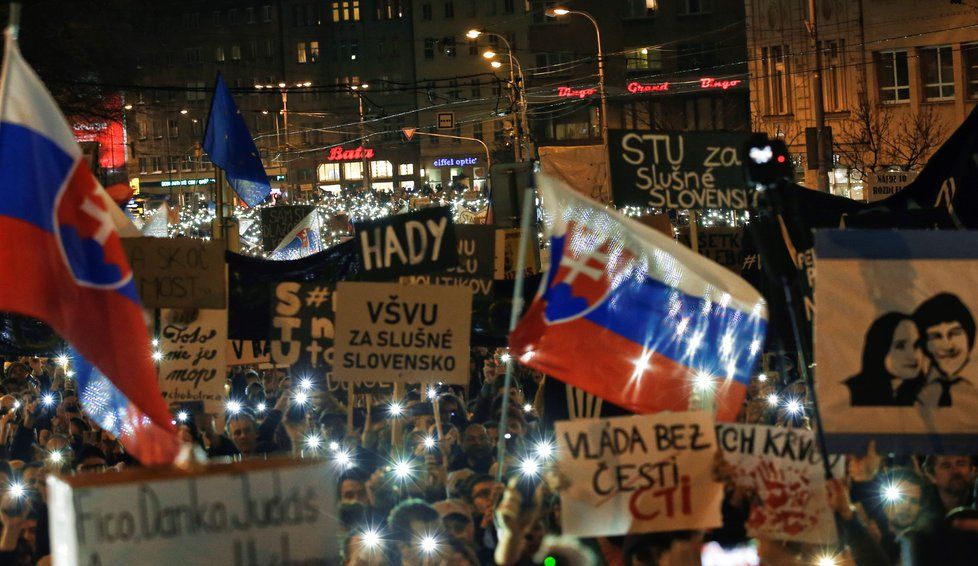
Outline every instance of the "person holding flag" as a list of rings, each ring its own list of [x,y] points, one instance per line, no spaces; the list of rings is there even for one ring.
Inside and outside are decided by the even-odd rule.
[[[763,348],[768,312],[759,292],[735,274],[652,229],[588,199],[548,177],[539,176],[543,203],[550,221],[551,263],[538,295],[510,337],[511,354],[522,363],[636,413],[688,410],[691,398],[714,398],[718,421],[732,421],[740,410],[752,372]]]
[[[5,49],[0,89],[0,192],[0,266],[0,309],[44,320],[72,345],[81,359],[76,359],[78,393],[89,416],[119,437],[131,454],[147,465],[168,464],[175,458],[179,445],[167,406],[161,396],[151,355],[148,331],[130,267],[115,224],[121,212],[94,177],[62,113],[43,83],[22,57],[17,42],[17,27],[13,9],[11,23],[5,31]]]

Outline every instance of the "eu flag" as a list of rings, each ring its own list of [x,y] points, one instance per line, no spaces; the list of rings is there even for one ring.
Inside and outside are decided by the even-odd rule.
[[[269,196],[271,188],[257,149],[243,118],[238,110],[230,93],[219,72],[216,80],[209,117],[204,136],[203,147],[215,165],[223,169],[229,183],[241,199],[250,207],[259,204]]]

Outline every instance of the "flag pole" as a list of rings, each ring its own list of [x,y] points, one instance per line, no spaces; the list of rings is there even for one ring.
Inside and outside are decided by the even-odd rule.
[[[7,28],[13,40],[19,39],[19,33],[21,17],[21,4],[18,2],[11,2],[9,6],[8,23]]]
[[[217,230],[213,236],[216,239],[222,240],[227,249],[226,234],[226,227],[224,217],[224,179],[223,170],[215,165],[215,201]]]
[[[534,216],[535,192],[533,188],[526,188],[524,197],[520,229],[520,236],[515,277],[512,309],[510,314],[509,333],[513,331],[517,325],[523,304],[523,290],[525,274],[527,239],[531,224],[531,215]],[[507,360],[504,381],[504,387],[498,433],[496,482],[501,482],[506,446],[506,439],[508,428],[508,414],[510,391],[514,362],[510,355]]]

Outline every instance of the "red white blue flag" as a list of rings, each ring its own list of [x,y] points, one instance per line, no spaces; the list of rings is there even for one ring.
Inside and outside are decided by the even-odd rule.
[[[549,228],[551,252],[549,269],[538,294],[510,338],[511,352],[525,364],[636,413],[688,410],[694,394],[713,394],[718,420],[733,420],[741,407],[747,386],[762,349],[767,322],[766,307],[760,294],[740,277],[662,234],[578,194],[553,179],[540,176],[540,188]]]
[[[79,394],[85,408],[97,421],[118,434],[129,452],[146,464],[170,463],[178,446],[169,411],[161,395],[151,355],[148,332],[127,259],[113,220],[115,204],[95,179],[65,119],[47,89],[23,59],[12,32],[8,28],[0,89],[0,243],[0,309],[38,318],[53,327],[88,363],[76,363]],[[100,370],[88,372],[91,364]]]

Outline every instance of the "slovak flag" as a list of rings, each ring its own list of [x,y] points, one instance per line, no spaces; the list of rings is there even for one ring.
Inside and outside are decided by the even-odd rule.
[[[290,260],[299,259],[318,252],[322,251],[322,243],[319,232],[319,214],[317,210],[313,210],[287,234],[270,254],[270,258],[274,260]]]
[[[0,240],[0,309],[41,319],[55,329],[85,360],[75,360],[78,394],[86,411],[106,429],[117,434],[129,453],[147,465],[170,463],[178,450],[178,442],[169,412],[159,390],[149,344],[149,337],[130,267],[113,220],[115,204],[94,177],[63,115],[42,82],[23,59],[12,30],[8,27],[0,87]]]
[[[751,375],[762,350],[768,315],[760,294],[740,277],[651,228],[576,193],[556,180],[542,175],[538,177],[550,235],[551,261],[537,296],[509,338],[511,351],[522,363],[636,413],[691,410],[690,400],[712,395],[718,420],[733,421],[741,407]]]

